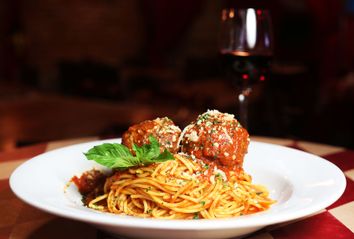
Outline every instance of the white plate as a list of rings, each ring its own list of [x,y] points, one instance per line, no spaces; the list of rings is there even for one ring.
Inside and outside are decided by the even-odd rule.
[[[26,162],[17,168],[10,177],[10,186],[14,193],[21,199],[32,206],[56,215],[89,223],[114,234],[136,238],[228,238],[248,234],[268,225],[289,221],[313,214],[335,202],[342,194],[346,185],[346,180],[341,170],[331,163],[317,156],[289,148],[275,145],[256,142],[251,142],[244,166],[246,171],[253,176],[253,182],[265,185],[271,191],[271,197],[278,202],[267,211],[251,215],[228,219],[202,220],[170,220],[148,219],[98,212],[82,206],[81,197],[73,184],[65,190],[67,184],[73,175],[78,175],[85,171],[99,166],[93,162],[85,159],[83,153],[95,145],[101,144],[103,140],[70,146],[51,151],[38,156]],[[109,142],[116,142],[120,140],[109,140]]]

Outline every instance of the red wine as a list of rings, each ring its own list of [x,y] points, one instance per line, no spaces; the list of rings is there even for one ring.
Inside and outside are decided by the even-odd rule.
[[[267,80],[269,77],[269,72],[271,56],[269,55],[252,55],[248,52],[232,51],[228,52],[222,51],[221,54],[221,59],[222,65],[226,73],[231,79],[233,83],[240,87],[250,87],[255,84],[259,82]]]

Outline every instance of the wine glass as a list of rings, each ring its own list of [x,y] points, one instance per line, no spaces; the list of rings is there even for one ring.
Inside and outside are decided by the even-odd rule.
[[[237,96],[239,107],[238,117],[242,126],[248,129],[248,101],[254,85],[269,78],[270,62],[273,50],[272,29],[271,21],[269,11],[265,9],[248,8],[244,9],[228,8],[222,10],[220,44],[219,49],[221,56],[221,61],[227,75],[238,88],[238,92]]]

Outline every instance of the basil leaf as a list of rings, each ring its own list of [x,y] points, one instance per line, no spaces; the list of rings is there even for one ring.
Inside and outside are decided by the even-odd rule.
[[[172,154],[166,149],[162,152],[164,153],[159,154],[158,157],[157,157],[153,160],[156,162],[163,162],[169,160],[174,160],[174,158],[173,154]]]
[[[101,145],[92,147],[88,152],[84,154],[88,160],[93,160],[100,164],[113,169],[123,170],[131,167],[144,165],[148,165],[155,162],[163,162],[167,160],[173,160],[174,158],[172,154],[166,149],[160,154],[160,146],[156,138],[151,135],[149,137],[150,144],[145,144],[140,147],[134,144],[132,148],[135,153],[135,157],[125,145],[114,143],[105,143]]]
[[[132,157],[128,157],[116,159],[115,163],[110,167],[113,169],[124,170],[131,167],[138,166],[140,163],[137,157],[131,156]]]
[[[160,146],[156,138],[151,135],[149,137],[150,144],[146,144],[141,147],[143,149],[144,153],[145,154],[141,156],[141,160],[143,160],[147,162],[152,160],[159,156],[160,152]]]
[[[133,160],[133,155],[132,155],[127,147],[121,144],[113,143],[104,143],[104,144],[97,146],[92,147],[87,153],[84,153],[87,159],[96,161],[98,163],[102,165],[106,166],[110,168],[114,165],[118,158],[125,160]]]
[[[136,157],[138,158],[142,158],[146,153],[143,147],[140,147],[135,144],[133,144],[132,148],[135,153]]]

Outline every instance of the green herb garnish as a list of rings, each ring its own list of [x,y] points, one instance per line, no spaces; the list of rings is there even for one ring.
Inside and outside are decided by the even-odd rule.
[[[166,149],[160,154],[160,146],[157,140],[154,136],[150,135],[149,138],[150,144],[145,144],[140,147],[134,144],[132,148],[135,153],[135,157],[125,145],[116,143],[105,143],[101,145],[95,146],[85,153],[84,154],[88,160],[93,160],[102,165],[113,169],[124,170],[131,167],[138,166],[145,166],[153,163],[162,162],[174,159],[173,155]]]

